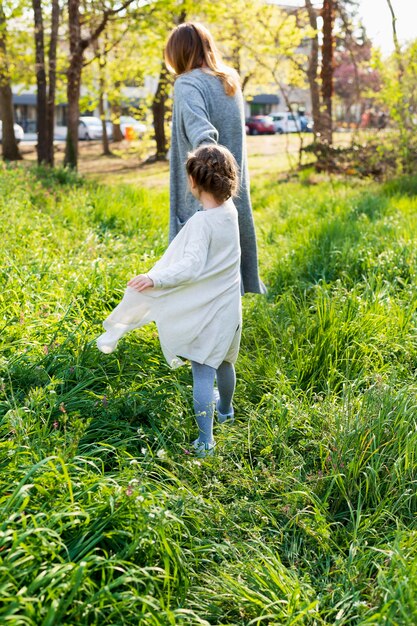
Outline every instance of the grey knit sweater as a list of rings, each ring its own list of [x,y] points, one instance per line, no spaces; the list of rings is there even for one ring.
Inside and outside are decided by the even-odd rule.
[[[174,238],[188,218],[201,208],[199,204],[188,190],[185,166],[188,152],[205,143],[218,143],[228,148],[234,156],[240,168],[240,183],[239,194],[234,200],[238,213],[241,250],[241,272],[244,292],[265,293],[265,288],[259,277],[256,239],[249,190],[249,181],[247,165],[245,127],[242,95],[240,91],[233,96],[227,96],[220,79],[200,69],[195,69],[179,76],[175,81],[170,166],[170,241]]]

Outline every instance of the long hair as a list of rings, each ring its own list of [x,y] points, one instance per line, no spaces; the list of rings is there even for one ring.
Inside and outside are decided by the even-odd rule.
[[[227,95],[234,95],[238,89],[240,84],[237,72],[223,63],[210,31],[200,23],[182,23],[171,32],[165,48],[165,62],[169,70],[175,74],[179,75],[197,68],[201,68],[209,73],[219,77]]]

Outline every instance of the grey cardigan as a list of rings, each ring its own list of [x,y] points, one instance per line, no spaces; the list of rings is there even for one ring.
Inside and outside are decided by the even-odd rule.
[[[195,69],[179,76],[175,81],[170,164],[170,240],[172,240],[189,218],[202,207],[188,189],[185,167],[188,152],[205,143],[218,143],[228,148],[234,156],[240,168],[240,186],[238,195],[234,200],[238,212],[241,252],[241,272],[244,292],[265,293],[265,287],[259,277],[256,239],[249,190],[249,181],[247,165],[245,126],[242,95],[240,91],[233,96],[227,96],[220,79],[200,69]]]

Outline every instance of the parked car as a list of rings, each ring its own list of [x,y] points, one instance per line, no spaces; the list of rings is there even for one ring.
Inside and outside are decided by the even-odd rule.
[[[131,116],[120,116],[120,127],[122,132],[125,138],[127,135],[127,128],[130,128],[135,136],[135,137],[139,137],[143,135],[147,131],[147,127],[144,123],[140,122]]]
[[[281,134],[284,133],[307,132],[312,132],[313,128],[313,123],[307,116],[289,112],[281,112],[279,113],[271,114],[271,118],[273,119],[277,133]]]
[[[301,131],[304,132],[313,132],[313,121],[307,116],[303,114],[299,115],[299,119],[301,127]]]
[[[141,137],[148,129],[144,123],[140,122],[131,116],[122,116],[119,118],[120,128],[122,133],[124,137],[129,139]],[[106,126],[109,140],[113,138],[113,122],[110,120],[106,120]]]
[[[248,130],[248,134],[252,135],[267,134],[275,134],[276,130],[273,120],[270,116],[265,116],[259,115],[257,116],[252,116],[246,119],[246,126]]]
[[[24,136],[24,132],[23,128],[19,125],[18,124],[14,124],[14,132],[17,144],[18,143],[23,140]],[[2,140],[2,122],[0,119],[0,144]]]
[[[276,132],[280,134],[285,133],[292,133],[301,131],[301,125],[300,120],[298,116],[292,113],[288,112],[279,112],[281,113],[271,114],[271,117],[275,126]]]
[[[78,135],[79,140],[88,140],[101,139],[103,135],[102,123],[100,118],[93,116],[83,116],[79,118]]]

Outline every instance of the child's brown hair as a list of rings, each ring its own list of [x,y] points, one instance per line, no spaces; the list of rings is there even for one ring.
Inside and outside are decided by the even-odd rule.
[[[211,144],[207,144],[198,148],[189,154],[186,164],[186,171],[193,179],[199,189],[212,194],[218,202],[223,202],[233,196],[237,193],[239,181],[238,166],[235,159],[229,150],[223,146]]]

